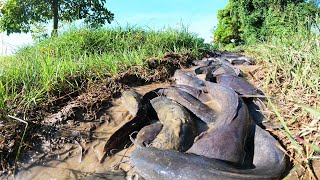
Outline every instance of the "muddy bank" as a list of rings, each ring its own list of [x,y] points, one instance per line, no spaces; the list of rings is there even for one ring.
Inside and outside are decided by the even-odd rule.
[[[171,77],[176,69],[188,67],[194,58],[187,54],[166,53],[162,59],[148,59],[144,67],[129,67],[126,72],[121,73],[117,76],[113,77],[107,77],[103,80],[98,80],[91,82],[80,83],[82,88],[73,92],[66,92],[57,96],[48,98],[48,101],[32,109],[25,109],[25,107],[17,107],[14,111],[17,117],[28,121],[28,127],[21,151],[20,159],[17,164],[20,167],[31,159],[38,159],[35,154],[41,154],[38,156],[49,156],[54,151],[64,149],[65,144],[71,143],[72,144],[83,141],[88,142],[92,142],[96,138],[93,132],[98,127],[103,124],[109,122],[110,117],[104,115],[106,110],[112,106],[113,98],[119,97],[121,90],[140,85],[149,84],[155,82],[165,82]],[[6,175],[12,173],[16,155],[24,128],[24,123],[15,123],[12,119],[5,117],[2,122],[1,127],[7,127],[0,129],[1,133],[0,146],[0,175]]]
[[[76,143],[65,143],[61,144],[62,148],[44,156],[40,159],[31,161],[24,167],[19,169],[19,173],[15,177],[15,179],[81,179],[94,174],[98,174],[98,176],[105,177],[112,179],[124,179],[126,175],[123,170],[119,170],[119,166],[124,166],[123,162],[127,159],[126,156],[129,156],[135,147],[131,147],[121,151],[115,156],[106,159],[104,163],[99,163],[103,156],[103,150],[106,140],[117,130],[126,123],[131,120],[132,117],[129,112],[119,98],[113,100],[109,108],[106,108],[103,118],[105,122],[101,124],[92,132],[93,140],[90,141],[82,139],[78,141],[73,141]],[[134,89],[143,94],[146,92],[168,85],[168,83],[155,83],[155,84],[138,87]],[[90,128],[90,124],[84,124],[81,128]],[[123,169],[130,170],[129,165]],[[76,127],[73,127],[73,131],[78,131]],[[77,138],[81,138],[80,134]]]

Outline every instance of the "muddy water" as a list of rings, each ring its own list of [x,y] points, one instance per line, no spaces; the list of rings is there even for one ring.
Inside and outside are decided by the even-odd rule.
[[[135,147],[133,146],[127,149],[121,151],[114,156],[107,158],[103,164],[99,162],[103,155],[103,149],[107,139],[124,124],[133,118],[126,109],[119,99],[115,99],[112,104],[113,104],[107,111],[105,116],[109,116],[109,121],[98,127],[94,132],[96,137],[94,141],[87,143],[78,142],[77,144],[63,144],[64,149],[51,153],[50,155],[46,155],[40,160],[27,164],[24,168],[20,169],[20,172],[13,179],[31,179],[35,180],[52,179],[61,180],[68,179],[80,179],[84,178],[91,179],[125,179],[126,173],[118,169],[122,169],[128,171],[132,168],[125,162],[128,158]],[[168,86],[170,84],[163,83],[148,85],[134,88],[138,93],[143,94],[149,91],[162,87]]]

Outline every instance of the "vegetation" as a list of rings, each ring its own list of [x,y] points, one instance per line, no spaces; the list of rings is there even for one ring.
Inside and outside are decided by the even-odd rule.
[[[308,35],[307,31],[300,31],[294,35],[288,36],[270,38],[266,41],[243,47],[248,54],[258,60],[263,69],[259,78],[263,82],[265,93],[270,96],[268,108],[269,108],[270,119],[276,124],[280,123],[279,129],[272,132],[277,135],[285,147],[290,158],[294,165],[292,173],[297,175],[303,179],[309,177],[316,179],[313,172],[319,172],[319,168],[313,167],[313,162],[320,157],[320,141],[319,136],[320,128],[320,108],[319,104],[320,100],[320,63],[319,58],[320,54],[319,35],[313,34]]]
[[[242,43],[253,43],[266,40],[271,36],[281,36],[285,34],[291,34],[297,32],[300,24],[303,23],[303,27],[310,32],[315,22],[315,19],[320,12],[320,9],[315,1],[293,0],[287,0],[283,1],[275,0],[259,0],[255,1],[251,0],[230,0],[226,8],[219,11],[218,16],[219,23],[214,33],[214,42],[219,43],[228,44],[233,43],[237,44]]]
[[[75,20],[82,19],[92,27],[96,27],[102,25],[106,22],[111,23],[112,19],[113,21],[114,14],[109,11],[105,6],[106,0],[89,0],[91,1],[83,0],[51,0],[47,1],[39,0],[8,0],[0,2],[0,31],[6,31],[8,35],[12,33],[31,32],[32,25],[36,25],[36,23],[48,23],[49,20],[53,20],[53,32],[56,33],[58,29],[58,21],[68,21],[70,22]]]
[[[206,46],[203,41],[190,33],[185,29],[178,30],[170,29],[161,32],[153,31],[146,31],[142,29],[129,27],[127,28],[103,29],[94,30],[86,29],[74,29],[66,32],[60,36],[47,39],[33,46],[27,46],[22,49],[14,56],[0,59],[1,64],[3,64],[0,68],[0,109],[7,110],[14,106],[9,102],[14,102],[15,106],[32,106],[37,105],[45,100],[52,95],[62,94],[67,90],[80,88],[81,81],[89,81],[95,79],[99,79],[117,74],[130,66],[145,66],[144,61],[148,58],[161,58],[165,52],[175,51],[176,52],[190,52],[196,55]]]

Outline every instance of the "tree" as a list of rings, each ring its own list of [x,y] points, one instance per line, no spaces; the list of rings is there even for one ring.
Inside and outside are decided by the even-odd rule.
[[[12,33],[31,32],[31,26],[36,23],[47,23],[51,20],[53,20],[53,32],[56,33],[58,29],[58,22],[62,20],[65,21],[72,21],[82,19],[91,27],[96,27],[106,23],[107,22],[110,24],[114,17],[114,14],[109,11],[105,6],[106,0],[7,0],[3,2],[0,2],[0,31],[6,31],[8,35]]]
[[[237,7],[233,7],[237,4],[231,3],[229,3],[226,8],[218,11],[218,15],[219,23],[216,30],[214,32],[214,42],[218,42],[226,44],[231,43],[232,39],[235,43],[237,43],[241,40],[240,37],[241,30],[240,27],[240,22],[238,21],[238,17],[236,12],[233,10],[237,10]]]
[[[229,39],[233,39],[237,42],[241,42],[250,43],[259,40],[265,40],[271,36],[283,36],[283,35],[297,32],[301,27],[310,32],[315,19],[319,14],[320,10],[318,5],[318,1],[312,0],[238,0],[229,0],[229,2],[225,9],[219,11],[218,16],[219,23],[214,33],[214,38],[215,42],[226,44],[231,43]]]

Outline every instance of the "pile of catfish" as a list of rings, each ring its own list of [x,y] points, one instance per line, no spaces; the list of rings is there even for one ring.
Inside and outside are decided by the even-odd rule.
[[[193,68],[176,70],[174,77],[175,83],[170,86],[161,88],[148,92],[143,96],[132,90],[122,92],[122,101],[132,116],[132,120],[115,132],[105,145],[105,158],[121,150],[132,140],[137,147],[130,157],[130,162],[140,176],[146,179],[278,179],[286,168],[286,156],[279,148],[279,143],[269,133],[259,126],[259,122],[255,118],[264,95],[243,78],[243,73],[234,66],[240,64],[248,66],[254,61],[238,54],[229,53],[214,57],[206,58],[193,62]]]

